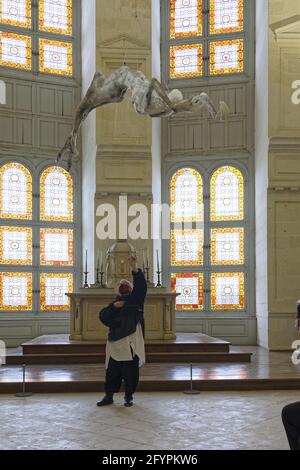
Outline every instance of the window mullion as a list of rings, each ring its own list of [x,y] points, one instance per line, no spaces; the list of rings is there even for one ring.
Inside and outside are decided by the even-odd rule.
[[[204,204],[204,311],[210,311],[210,296],[209,292],[210,286],[210,226],[209,222],[210,214],[210,193],[209,188],[210,182],[205,177],[204,192],[203,196]]]
[[[38,2],[37,0],[33,0],[32,3],[32,71],[34,75],[38,75],[39,65],[39,53],[38,32]]]

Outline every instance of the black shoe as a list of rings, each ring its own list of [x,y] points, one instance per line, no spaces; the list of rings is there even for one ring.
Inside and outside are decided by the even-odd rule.
[[[97,403],[97,406],[100,407],[106,406],[110,405],[114,403],[114,401],[112,397],[106,395],[101,401]]]
[[[133,405],[133,398],[132,396],[130,397],[125,397],[125,399],[124,406],[127,407],[132,407]]]

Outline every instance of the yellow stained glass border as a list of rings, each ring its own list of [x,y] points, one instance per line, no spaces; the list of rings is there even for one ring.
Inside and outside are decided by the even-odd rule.
[[[21,164],[16,162],[12,162],[4,165],[0,167],[0,218],[11,219],[32,220],[32,176],[28,168]],[[3,209],[3,176],[6,170],[12,169],[10,168],[16,168],[24,172],[27,182],[27,214],[16,215],[4,212]]]
[[[244,228],[219,228],[217,229],[211,229],[211,264],[215,266],[220,265],[218,266],[235,265],[244,265],[244,252],[245,254],[244,237],[245,233]],[[216,250],[217,249],[216,242],[216,236],[221,232],[230,234],[234,233],[238,233],[240,238],[240,261],[226,261],[216,262]]]
[[[203,52],[202,54],[203,49],[202,44],[194,44],[190,45],[186,45],[170,46],[170,79],[183,78],[190,78],[202,76],[203,72]],[[176,59],[176,51],[181,50],[188,50],[190,49],[197,49],[197,61],[198,63],[196,72],[176,73],[176,67],[175,63]]]
[[[198,304],[188,305],[183,305],[176,303],[176,310],[183,310],[187,311],[194,310],[204,310],[204,275],[201,273],[173,273],[171,276],[171,288],[172,292],[176,293],[176,280],[179,278],[197,278],[198,280]]]
[[[73,72],[73,60],[72,56],[73,52],[73,48],[72,43],[53,40],[45,39],[39,39],[39,70],[40,72],[53,74],[65,76],[72,76]],[[44,45],[50,45],[55,46],[62,47],[66,49],[67,57],[67,70],[61,70],[53,68],[49,68],[44,66]]]
[[[40,184],[40,218],[42,221],[59,222],[73,222],[73,180],[71,176],[64,168],[55,166],[53,167],[49,167],[41,173]],[[68,196],[68,208],[69,216],[63,217],[45,216],[45,184],[47,176],[54,171],[58,171],[62,173],[67,179],[68,183],[68,188],[67,192]]]
[[[245,277],[244,273],[232,273],[229,272],[225,273],[211,273],[211,310],[241,310],[245,309]],[[239,304],[226,305],[222,305],[216,304],[216,278],[230,277],[239,279]]]
[[[210,34],[221,34],[225,33],[242,32],[244,29],[244,0],[238,0],[238,27],[231,27],[225,28],[227,27],[216,28],[214,18],[215,20],[215,0],[210,0]]]
[[[203,8],[202,4],[202,0],[197,0],[198,5],[197,6],[197,31],[193,32],[186,32],[176,33],[175,27],[176,17],[176,0],[170,0],[170,38],[173,39],[181,38],[192,37],[202,36],[202,18],[203,20],[202,12]]]
[[[240,221],[244,220],[244,190],[245,192],[244,183],[244,177],[240,170],[232,166],[224,166],[219,168],[218,168],[212,176],[211,181],[211,221],[215,222],[222,221]],[[220,217],[216,216],[216,211],[215,207],[216,203],[216,180],[218,176],[226,171],[230,171],[235,174],[238,178],[239,184],[239,204],[240,214],[237,216],[224,216]]]
[[[61,34],[71,36],[72,34],[72,0],[67,0],[66,2],[67,14],[67,30],[58,27],[58,28],[46,26],[43,25],[44,20],[45,6],[45,0],[39,0],[39,27],[40,31],[42,31]]]
[[[52,266],[56,267],[73,266],[74,245],[74,241],[73,230],[63,229],[52,229],[46,228],[48,229],[40,229],[40,262],[41,266]],[[45,234],[50,234],[48,233],[55,234],[64,234],[68,235],[68,255],[69,261],[66,262],[62,261],[52,262],[54,261],[47,261],[45,258]]]
[[[32,310],[32,273],[25,273],[5,272],[0,272],[0,311],[28,311]],[[2,303],[3,297],[3,277],[10,277],[27,278],[28,283],[27,296],[27,305],[25,306],[13,306],[5,305]]]
[[[170,188],[171,221],[172,223],[181,222],[203,222],[203,180],[201,175],[198,171],[191,168],[182,168],[175,173],[171,179]],[[198,184],[198,207],[199,217],[175,217],[175,210],[176,196],[175,192],[176,186],[176,182],[178,177],[182,175],[187,172],[193,174],[197,178]]]
[[[4,66],[21,69],[30,70],[31,70],[32,64],[32,60],[31,58],[32,56],[31,37],[29,36],[1,31],[0,32],[0,66]],[[9,61],[2,60],[2,37],[3,37],[20,40],[25,40],[26,46],[26,64],[20,64]]]
[[[18,227],[4,226],[0,226],[0,264],[9,265],[31,265],[33,260],[32,257],[32,229],[27,227]],[[27,234],[27,252],[29,256],[26,260],[16,260],[18,259],[10,260],[5,260],[3,257],[3,232],[17,232],[22,233],[26,232]]]
[[[244,69],[244,39],[232,39],[234,40],[215,41],[210,43],[210,75],[220,75],[236,73],[243,73]],[[238,49],[238,67],[231,67],[219,69],[215,69],[215,52],[217,47],[222,46],[228,45],[237,45]]]
[[[171,266],[198,266],[203,265],[203,251],[204,235],[203,230],[196,229],[194,230],[171,230]],[[176,261],[176,234],[185,235],[197,235],[199,243],[197,254],[198,258],[196,261]]]
[[[56,278],[68,279],[68,292],[69,294],[73,292],[73,274],[69,273],[41,273],[40,276],[40,307],[41,311],[70,311],[70,298],[68,301],[68,305],[63,306],[59,305],[58,306],[54,305],[49,306],[45,304],[46,298],[46,279]]]
[[[31,0],[25,0],[26,10],[26,20],[25,22],[13,20],[11,19],[4,19],[1,17],[1,13],[3,8],[3,0],[0,0],[0,23],[15,26],[29,28],[31,27]]]

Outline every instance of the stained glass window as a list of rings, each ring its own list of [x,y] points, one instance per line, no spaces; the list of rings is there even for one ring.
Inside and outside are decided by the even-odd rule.
[[[202,46],[201,44],[194,44],[192,45],[186,45],[172,46],[170,49],[170,76],[172,79],[177,78],[185,78],[198,77],[202,75],[203,68],[202,61],[203,61]]]
[[[176,274],[172,274],[171,281],[172,287],[172,291],[180,294],[176,300],[176,310],[203,310],[203,294],[203,274],[193,273],[178,273]]]
[[[244,66],[244,41],[241,39],[235,39],[233,40],[219,41],[210,43],[210,71],[211,75],[227,74],[234,73],[242,73]]]
[[[171,262],[172,266],[188,266],[203,265],[203,230],[172,230],[171,237]]]
[[[242,173],[236,168],[230,166],[226,166],[218,169],[213,175],[211,181],[211,221],[244,220],[244,179]]]
[[[43,31],[57,33],[67,35],[72,35],[72,0],[39,0],[39,28]]]
[[[172,39],[177,38],[198,36],[202,36],[202,0],[170,0],[170,36]]]
[[[219,229],[211,229],[211,263],[214,265],[244,265],[244,228],[221,228]]]
[[[0,272],[0,310],[32,310],[32,273],[8,273]]]
[[[39,65],[39,71],[47,73],[56,74],[68,76],[72,76],[73,72],[72,59],[72,44],[70,43],[51,40],[45,39],[40,39],[39,51],[39,56],[40,60]]]
[[[0,31],[0,65],[5,66],[24,69],[29,70],[31,69],[31,37],[23,35]]]
[[[28,28],[31,26],[31,0],[0,0],[0,22],[6,24],[10,25],[23,27]]]
[[[0,217],[12,219],[13,218],[24,219],[28,220],[32,218],[32,178],[29,170],[19,163],[12,162],[0,167]]]
[[[203,220],[203,192],[202,177],[197,171],[190,168],[185,168],[178,171],[173,177],[171,183],[171,222],[195,222]]]
[[[40,233],[41,255],[41,265],[48,266],[73,266],[73,230],[55,229],[41,229]]]
[[[5,264],[28,265],[32,264],[32,229],[23,227],[0,227],[0,264]]]
[[[67,171],[60,167],[48,167],[43,173],[41,177],[41,220],[48,221],[57,221],[72,222],[73,218],[73,185],[72,178]]]
[[[243,11],[244,7],[244,0],[210,0],[210,33],[213,34],[236,32],[243,31],[244,26],[243,23],[244,15]]]
[[[41,298],[40,303],[42,311],[68,311],[70,308],[70,303],[69,299],[65,294],[73,292],[73,274],[59,274],[45,273],[41,274],[40,281]]]
[[[245,309],[244,273],[213,273],[211,276],[211,308],[214,310],[228,310]]]

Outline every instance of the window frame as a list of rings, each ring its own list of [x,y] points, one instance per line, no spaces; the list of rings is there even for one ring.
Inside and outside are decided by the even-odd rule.
[[[176,310],[176,316],[182,318],[229,318],[242,316],[245,317],[251,315],[252,307],[252,286],[249,281],[252,277],[253,273],[252,262],[252,244],[251,240],[252,228],[251,222],[252,216],[251,208],[248,202],[251,198],[251,182],[249,178],[249,170],[245,162],[237,159],[224,159],[224,157],[215,159],[209,158],[209,160],[195,162],[195,160],[187,159],[182,163],[177,163],[170,166],[165,175],[165,182],[166,180],[164,199],[171,208],[170,189],[171,181],[176,172],[184,168],[190,168],[200,173],[202,177],[203,183],[204,223],[204,235],[203,266],[171,266],[171,238],[168,240],[163,240],[163,270],[165,274],[165,282],[167,286],[171,286],[171,273],[195,273],[199,272],[204,274],[204,308],[201,310]],[[244,178],[244,221],[223,221],[214,222],[210,221],[210,205],[211,201],[210,192],[210,181],[215,171],[219,168],[225,166],[232,166],[238,169],[242,174]],[[232,272],[243,272],[245,275],[245,309],[211,309],[211,273],[221,273]],[[211,263],[211,229],[216,228],[233,228],[238,227],[244,228],[244,265],[220,265],[216,266]],[[170,223],[170,229],[172,229],[174,224]],[[193,223],[194,228],[197,223]]]
[[[69,81],[70,85],[80,83],[79,77],[81,76],[80,46],[81,26],[80,11],[81,13],[81,0],[73,0],[72,19],[72,35],[67,35],[51,32],[39,31],[39,15],[38,0],[31,0],[31,9],[32,19],[31,28],[25,28],[21,26],[16,26],[5,24],[0,22],[0,31],[28,36],[31,36],[31,42],[32,52],[31,50],[32,65],[30,70],[26,70],[16,67],[0,66],[1,76],[14,78],[17,72],[19,78],[32,79],[36,80],[37,78],[41,81],[52,82],[66,85]],[[71,76],[44,72],[39,71],[39,38],[63,42],[67,42],[72,44],[73,72]]]
[[[43,172],[50,167],[60,167],[66,170],[65,165],[57,164],[51,159],[47,159],[36,166],[29,161],[18,156],[2,159],[1,166],[14,162],[21,164],[27,168],[30,172],[32,177],[32,219],[30,220],[0,218],[0,225],[10,227],[27,227],[32,229],[32,236],[33,258],[31,265],[14,265],[0,264],[0,272],[32,273],[32,310],[0,310],[0,317],[20,318],[24,320],[37,317],[52,320],[56,318],[69,318],[70,308],[66,311],[60,310],[42,310],[40,307],[40,278],[43,273],[73,273],[73,289],[82,282],[81,265],[81,247],[80,186],[79,175],[75,168],[71,169],[70,173],[73,183],[73,222],[49,222],[40,220],[40,179]],[[40,264],[40,228],[46,228],[69,229],[73,230],[73,236],[74,262],[72,266],[44,266]],[[74,256],[77,252],[80,256]]]
[[[248,81],[250,76],[253,76],[254,70],[254,66],[249,59],[251,55],[249,48],[254,41],[254,30],[250,27],[252,19],[254,22],[254,6],[251,1],[244,0],[244,32],[224,33],[209,35],[209,4],[210,0],[203,0],[203,10],[205,14],[203,18],[203,28],[202,37],[188,37],[173,39],[170,38],[170,0],[163,0],[161,4],[161,17],[162,25],[166,24],[167,28],[162,28],[161,48],[162,60],[162,74],[167,84],[172,88],[176,87],[181,88],[200,86],[207,84],[216,84],[221,81],[223,83],[227,82],[231,83],[244,81]],[[241,37],[244,41],[244,71],[241,73],[234,73],[218,75],[210,75],[209,70],[209,60],[203,60],[203,74],[201,77],[183,78],[171,78],[170,73],[170,47],[174,45],[182,45],[203,44],[203,57],[209,57],[209,46],[210,42],[234,39],[240,39]]]

